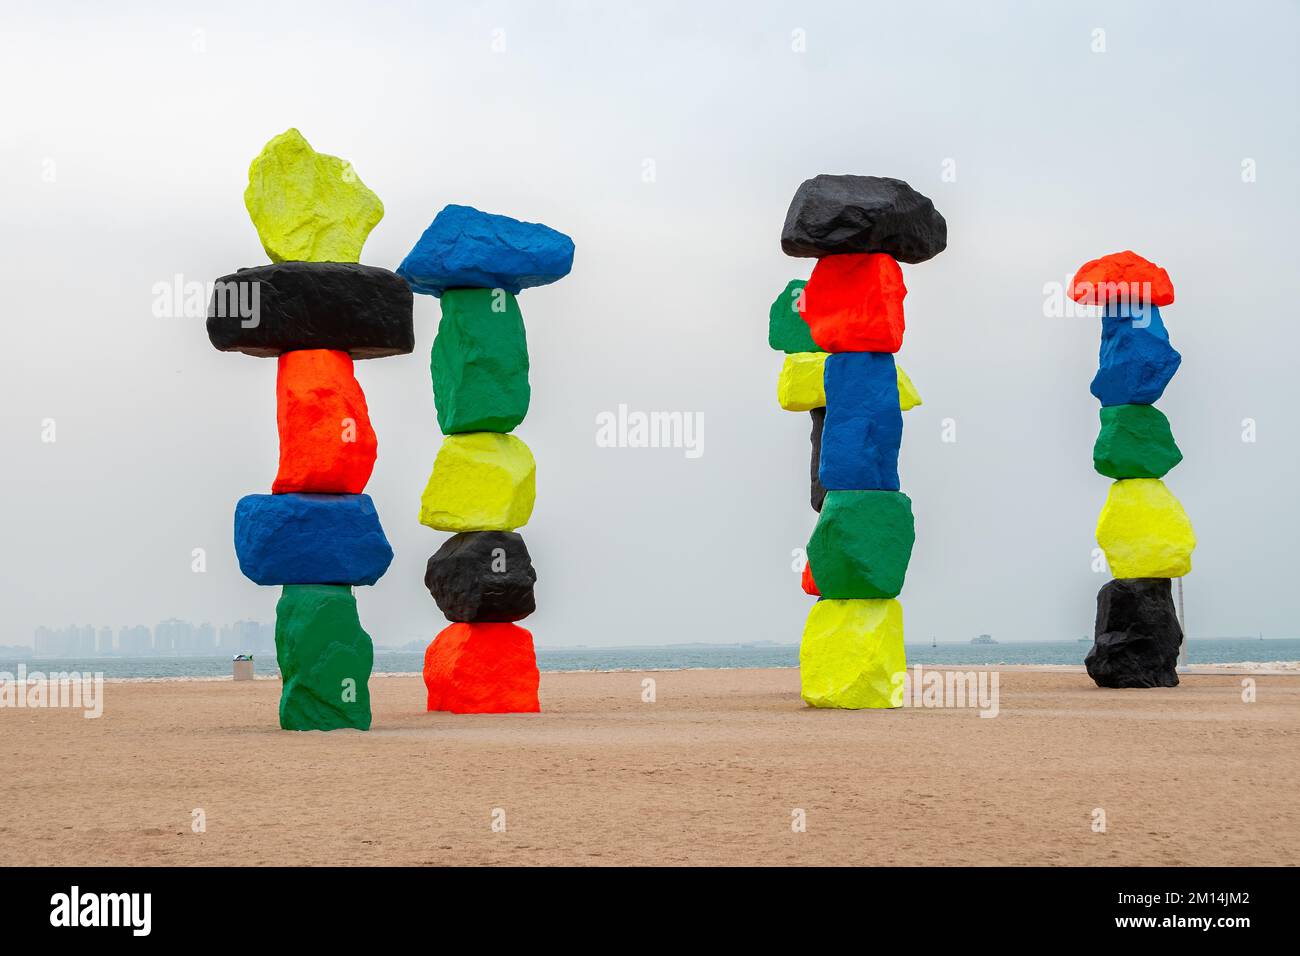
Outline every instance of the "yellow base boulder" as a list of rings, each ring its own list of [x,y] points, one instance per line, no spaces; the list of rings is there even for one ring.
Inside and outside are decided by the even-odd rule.
[[[1096,530],[1097,540],[1104,552],[1112,574],[1115,578],[1171,578],[1184,576],[1191,571],[1191,554],[1197,542],[1192,526],[1182,506],[1161,480],[1136,478],[1114,481],[1099,517]]]
[[[899,707],[906,662],[903,639],[903,618],[901,604],[895,599],[865,600],[820,600],[811,609],[804,629],[800,650],[801,692],[804,701],[814,707],[854,709]]]
[[[514,435],[491,432],[470,432],[445,437],[421,500],[420,523],[438,530],[453,532],[482,531],[511,531],[526,524],[531,516],[535,499],[535,461],[527,445]]]
[[[828,354],[824,352],[803,352],[786,355],[777,383],[777,398],[781,407],[788,411],[806,411],[825,406],[824,369]]]

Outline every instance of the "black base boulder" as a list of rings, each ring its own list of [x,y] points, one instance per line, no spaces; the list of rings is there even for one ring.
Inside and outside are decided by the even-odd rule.
[[[811,441],[811,505],[814,511],[820,512],[826,495],[826,491],[819,479],[821,446],[826,410],[824,406],[810,410],[812,422]]]
[[[425,583],[445,617],[454,622],[513,622],[525,618],[535,611],[534,585],[537,577],[522,536],[515,532],[482,531],[458,533],[448,539],[428,561]]]
[[[1112,688],[1174,687],[1179,683],[1176,666],[1183,635],[1174,606],[1170,578],[1135,578],[1111,580],[1098,593],[1094,645],[1084,659],[1087,672],[1098,686]]]

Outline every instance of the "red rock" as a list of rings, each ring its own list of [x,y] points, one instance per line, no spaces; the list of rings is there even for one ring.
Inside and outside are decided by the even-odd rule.
[[[423,674],[428,691],[427,710],[459,713],[524,713],[540,711],[538,695],[539,679],[531,632],[511,623],[454,623],[443,630],[427,648],[424,661]]]
[[[805,566],[802,573],[801,584],[803,591],[808,594],[814,596],[820,596],[820,592],[817,587],[812,574],[811,564],[805,561]]]
[[[1164,306],[1174,303],[1174,290],[1167,271],[1131,251],[1122,251],[1087,262],[1079,269],[1070,285],[1069,296],[1084,305],[1105,305],[1127,296],[1127,302]]]
[[[353,361],[345,351],[323,350],[296,350],[283,353],[278,358],[277,391],[277,420],[280,444],[279,468],[271,491],[276,494],[295,492],[357,494],[364,490],[376,461],[377,440],[369,419],[365,396],[353,373]]]
[[[875,253],[831,255],[819,259],[805,288],[800,313],[808,325],[815,344],[827,352],[897,352],[901,346],[904,332],[903,300],[907,292],[899,264],[889,255]]]

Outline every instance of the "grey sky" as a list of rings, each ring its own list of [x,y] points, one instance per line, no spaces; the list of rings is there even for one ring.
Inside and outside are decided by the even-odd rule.
[[[808,415],[781,412],[773,397],[780,356],[766,348],[766,308],[788,279],[807,276],[813,261],[783,257],[778,235],[794,188],[816,172],[896,175],[931,197],[949,222],[949,250],[906,271],[908,332],[899,358],[926,402],[906,415],[901,481],[917,512],[917,543],[902,598],[909,641],[963,639],[985,630],[1003,640],[1070,639],[1090,632],[1100,575],[1090,569],[1094,523],[1109,484],[1090,467],[1098,405],[1088,391],[1099,342],[1095,320],[1045,317],[1043,288],[1095,256],[1131,247],[1169,269],[1178,300],[1162,313],[1184,364],[1160,403],[1186,458],[1168,479],[1200,537],[1186,596],[1191,636],[1296,636],[1292,549],[1299,538],[1296,313],[1298,15],[1295,3],[913,3],[669,4],[437,4],[136,4],[131,15],[109,15],[98,4],[17,4],[0,26],[0,79],[8,91],[0,138],[5,207],[4,514],[4,643],[29,642],[36,624],[272,619],[277,592],[241,577],[231,547],[231,513],[240,495],[268,491],[276,469],[275,362],[213,351],[199,319],[153,317],[153,285],[178,275],[201,282],[266,260],[241,202],[249,162],[269,137],[296,125],[316,149],[347,158],[387,207],[362,259],[393,269],[439,208],[453,201],[548,224],[571,234],[578,249],[571,277],[520,296],[532,357],[533,408],[519,431],[538,459],[538,503],[525,535],[539,572],[538,613],[527,622],[541,645],[798,640],[808,605],[790,561],[816,519],[807,502]],[[445,536],[417,524],[419,500],[439,443],[427,366],[438,304],[417,295],[415,353],[357,364],[380,444],[369,489],[397,556],[384,580],[358,592],[362,622],[380,645],[431,639],[445,623],[422,584],[423,564]],[[596,447],[595,416],[618,407],[703,412],[705,453]],[[193,547],[207,548],[208,572],[190,572]],[[958,441],[940,442],[942,419],[956,419]],[[1242,442],[1242,419],[1256,419],[1258,441]],[[57,442],[40,441],[45,418],[56,419]],[[1245,158],[1256,162],[1257,182],[1242,183]],[[956,161],[956,182],[940,181],[945,159]],[[793,30],[806,31],[806,53],[792,50]]]

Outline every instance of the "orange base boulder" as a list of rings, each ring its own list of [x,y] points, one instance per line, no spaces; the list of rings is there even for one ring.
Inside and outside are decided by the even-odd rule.
[[[454,623],[438,634],[425,653],[423,676],[428,692],[427,710],[457,713],[523,713],[540,711],[538,695],[539,677],[531,632],[511,623]]]
[[[280,443],[279,469],[272,487],[273,494],[296,493],[359,494],[364,490],[376,462],[377,440],[369,418],[365,396],[354,375],[352,358],[344,351],[315,349],[284,352],[279,356],[277,380],[277,420]]]

